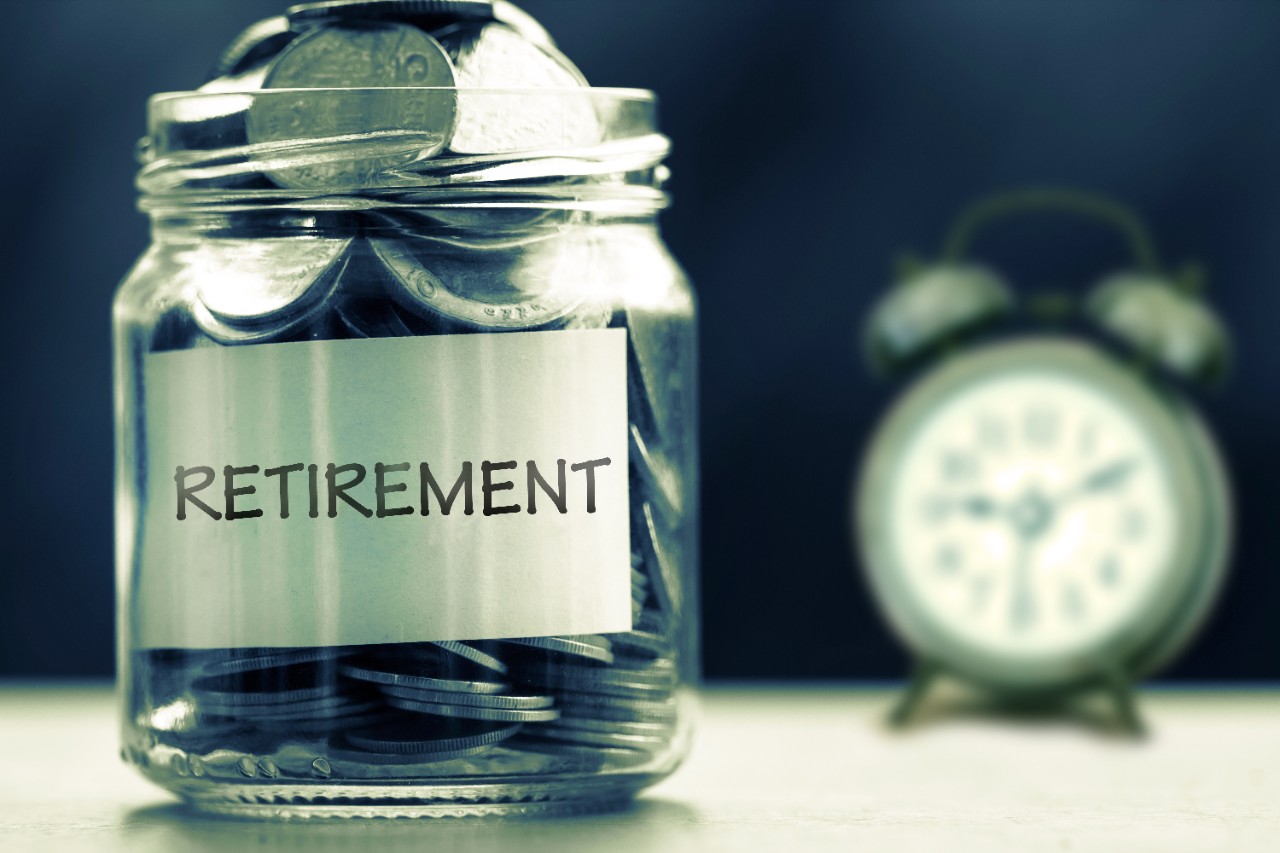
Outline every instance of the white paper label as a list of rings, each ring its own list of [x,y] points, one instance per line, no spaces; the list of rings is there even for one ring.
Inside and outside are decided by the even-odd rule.
[[[147,465],[134,646],[198,648],[361,644],[616,632],[631,629],[625,329],[608,329],[283,343],[149,354],[145,364]]]

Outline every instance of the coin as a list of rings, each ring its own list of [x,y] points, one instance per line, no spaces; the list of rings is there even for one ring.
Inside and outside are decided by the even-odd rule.
[[[400,714],[377,725],[344,731],[340,736],[344,743],[357,748],[384,753],[420,756],[495,745],[511,737],[521,729],[519,725],[495,725],[481,722],[447,718],[432,718],[411,714]]]
[[[581,657],[610,664],[613,660],[610,640],[594,635],[578,635],[573,636],[518,638],[503,639],[500,642],[525,646],[559,654]]]
[[[650,450],[639,428],[635,423],[630,423],[629,430],[631,461],[647,491],[654,499],[665,517],[673,522],[677,522],[683,515],[683,505],[679,477],[677,471],[661,453],[655,450]]]
[[[587,746],[608,747],[657,751],[665,745],[667,738],[667,733],[656,735],[631,735],[618,732],[600,732],[564,727],[553,724],[543,724],[525,731],[527,736],[548,739]]]
[[[643,737],[670,737],[674,727],[669,723],[657,722],[644,722],[596,719],[581,717],[563,716],[553,724],[560,729],[571,729],[591,732],[624,734]]]
[[[563,316],[582,300],[581,290],[570,283],[583,280],[556,271],[553,263],[541,270],[522,257],[529,247],[498,253],[479,254],[448,247],[435,247],[429,254],[409,249],[402,240],[370,240],[375,252],[396,280],[392,295],[396,302],[415,314],[426,315],[480,329],[528,329],[545,325]]]
[[[262,92],[249,107],[247,126],[249,140],[261,147],[257,156],[263,167],[282,186],[304,189],[351,189],[416,183],[418,179],[395,171],[441,152],[453,132],[456,106],[454,69],[439,43],[420,30],[404,24],[364,22],[314,29],[290,43],[272,64],[263,84],[268,89],[305,89],[314,91]]]
[[[675,720],[677,706],[674,697],[662,700],[645,700],[594,694],[567,693],[557,696],[563,718],[580,717],[603,720],[646,722],[661,722]]]
[[[510,26],[530,41],[554,47],[554,43],[547,31],[531,15],[506,0],[363,0],[332,0],[327,2],[301,4],[288,9],[286,15],[292,24],[300,28],[349,19],[381,20],[394,20],[414,24],[427,30],[466,19],[496,21]]]
[[[278,668],[291,665],[330,660],[351,652],[351,647],[339,646],[292,649],[235,656],[209,662],[202,667],[204,675],[216,675],[247,672],[253,670]]]
[[[551,696],[539,695],[487,694],[472,694],[453,691],[435,691],[416,688],[385,685],[380,688],[384,695],[421,702],[462,705],[499,709],[518,710],[533,710],[549,708],[555,703]]]
[[[217,78],[239,75],[254,66],[262,64],[275,55],[299,34],[290,28],[290,20],[285,16],[276,16],[255,22],[237,35],[217,59],[207,78],[210,82]]]
[[[251,240],[207,240],[190,249],[189,267],[194,278],[197,299],[193,305],[193,317],[203,330],[215,337],[224,335],[274,333],[299,320],[330,294],[348,258],[347,249],[352,241],[312,238],[260,238]]]
[[[651,552],[647,567],[650,572],[651,588],[663,612],[675,615],[679,614],[682,606],[682,581],[679,569],[672,553],[663,541],[669,533],[656,519],[654,510],[649,502],[644,502],[640,508],[643,519],[643,541]]]
[[[504,675],[509,671],[506,664],[495,656],[491,655],[472,645],[457,641],[436,641],[434,645],[451,653],[458,655],[479,665]]]
[[[494,20],[494,4],[485,0],[330,0],[293,5],[286,10],[287,21],[300,28],[353,20],[391,20],[428,26],[454,22],[463,19]]]
[[[192,682],[192,692],[198,704],[205,702],[216,706],[242,708],[246,706],[305,701],[331,695],[335,692],[331,668],[309,663],[297,663],[270,669],[258,669],[233,674],[206,676]]]
[[[489,671],[468,662],[468,667],[443,667],[432,661],[416,661],[402,658],[398,660],[385,657],[362,658],[356,662],[339,664],[339,672],[350,678],[380,684],[418,688],[428,690],[453,691],[487,694],[500,693],[508,687],[505,682],[488,679]],[[459,674],[459,670],[470,677],[463,678],[447,677],[444,673],[451,675]]]
[[[509,745],[513,748],[532,751],[568,759],[573,759],[587,763],[586,769],[593,769],[605,766],[630,767],[646,763],[651,759],[649,753],[640,750],[627,748],[586,746],[522,734],[518,739],[514,739]]]
[[[435,35],[454,61],[459,92],[457,123],[447,147],[456,154],[484,154],[589,146],[600,142],[603,134],[588,85],[576,66],[552,46],[529,40],[507,24],[465,21],[439,31]]]
[[[554,708],[522,709],[484,707],[471,705],[425,702],[394,695],[386,695],[386,702],[396,708],[423,714],[477,720],[520,722],[541,722],[553,720],[559,717],[559,711]]]

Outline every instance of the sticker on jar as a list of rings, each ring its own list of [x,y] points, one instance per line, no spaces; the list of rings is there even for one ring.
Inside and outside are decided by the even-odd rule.
[[[138,597],[132,643],[145,648],[212,648],[368,644],[619,632],[632,629],[628,471],[625,329],[598,329],[282,343],[155,353],[145,356],[145,488],[141,538],[133,578]]]

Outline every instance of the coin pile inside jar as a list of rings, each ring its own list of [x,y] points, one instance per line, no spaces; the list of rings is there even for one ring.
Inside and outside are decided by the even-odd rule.
[[[175,773],[257,779],[351,778],[527,773],[549,768],[623,768],[643,764],[670,743],[676,716],[681,583],[682,480],[665,454],[664,436],[669,434],[662,332],[638,313],[582,288],[602,248],[573,213],[369,205],[369,210],[315,211],[313,231],[323,232],[327,216],[340,218],[342,238],[308,235],[208,241],[193,248],[190,302],[172,307],[149,344],[152,351],[309,340],[614,327],[626,327],[631,497],[631,581],[633,630],[624,633],[304,648],[166,649],[136,651],[134,675],[149,699],[139,725],[149,733],[151,756],[169,749]],[[407,101],[420,144],[410,160],[586,145],[599,138],[598,118],[580,101],[567,108],[552,90],[587,83],[536,22],[507,2],[369,2],[308,3],[248,28],[221,57],[205,92],[292,91],[284,100],[254,102],[245,112],[194,118],[181,133],[206,134],[230,147],[247,144],[262,161],[248,188],[356,190],[385,180],[406,158],[403,152],[337,156],[346,136],[404,127],[405,115],[390,111],[378,95],[341,99],[331,91],[369,87],[425,87]],[[524,109],[493,111],[465,87],[548,87],[549,99],[525,98]],[[300,135],[337,142],[313,145],[300,155],[291,146]]]

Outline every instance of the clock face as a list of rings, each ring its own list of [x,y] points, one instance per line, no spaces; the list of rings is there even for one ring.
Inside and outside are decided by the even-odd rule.
[[[881,434],[862,496],[863,537],[870,539],[869,557],[889,576],[897,610],[908,610],[918,633],[930,636],[944,656],[970,654],[1017,667],[1100,655],[1148,620],[1186,585],[1189,551],[1203,552],[1193,540],[1203,532],[1201,502],[1187,486],[1188,452],[1171,417],[1152,394],[1104,357],[1079,346],[1061,345],[1039,350],[1054,357],[1036,358],[1036,348],[1000,348],[915,396]]]

